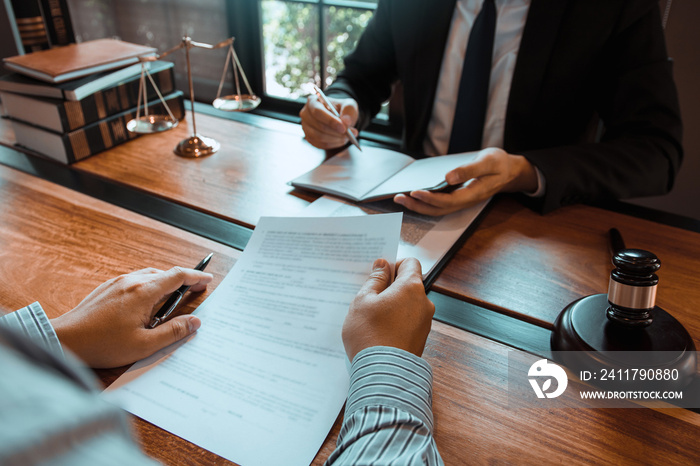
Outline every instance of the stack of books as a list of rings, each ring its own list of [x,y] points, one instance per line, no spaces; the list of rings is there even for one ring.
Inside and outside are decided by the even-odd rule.
[[[155,53],[155,49],[112,39],[103,39],[46,50],[4,59],[5,67],[15,72],[0,77],[0,98],[5,118],[11,119],[17,145],[63,163],[70,164],[139,136],[127,130],[127,123],[136,116],[142,64],[138,63],[138,56]],[[185,116],[183,93],[175,90],[173,64],[165,61],[151,61],[146,65],[174,117],[179,120]],[[167,114],[150,81],[146,79],[147,99],[150,114]]]

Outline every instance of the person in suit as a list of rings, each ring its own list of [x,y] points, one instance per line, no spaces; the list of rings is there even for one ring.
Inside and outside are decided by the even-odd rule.
[[[50,320],[37,302],[0,318],[0,401],[0,465],[59,464],[101,464],[128,465],[154,464],[133,442],[125,413],[101,398],[93,376],[84,364],[94,367],[116,367],[132,363],[196,331],[201,323],[195,315],[177,316],[152,329],[148,325],[160,300],[184,284],[194,291],[202,291],[213,276],[199,271],[176,267],[167,271],[147,269],[120,276],[99,286],[73,310]],[[392,281],[391,266],[382,259],[375,261],[371,273],[352,303],[343,327],[342,337],[351,366],[350,385],[343,423],[336,448],[326,464],[443,464],[433,439],[432,396],[432,369],[421,357],[430,329],[435,306],[427,299],[422,282],[420,262],[407,258],[396,265],[396,279]]]
[[[471,205],[502,191],[529,193],[531,205],[544,213],[568,204],[662,194],[671,190],[682,160],[682,126],[671,62],[667,55],[657,0],[390,0],[380,0],[374,15],[334,83],[326,90],[342,117],[337,119],[312,95],[300,113],[308,142],[322,149],[338,148],[348,142],[344,132],[349,126],[354,131],[363,130],[391,94],[394,83],[401,82],[404,111],[403,150],[417,156],[453,153],[452,138],[468,128],[452,123],[460,109],[475,107],[473,101],[461,101],[461,82],[485,66],[461,67],[472,45],[489,41],[468,39],[482,11],[493,10],[496,18],[487,91],[480,92],[486,101],[481,143],[467,150],[480,150],[475,160],[446,174],[446,182],[460,187],[449,194],[420,191],[394,197],[396,202],[424,214],[441,215]]]

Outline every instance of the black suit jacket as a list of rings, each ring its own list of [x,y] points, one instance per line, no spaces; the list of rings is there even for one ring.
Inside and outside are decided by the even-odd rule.
[[[507,107],[503,150],[523,155],[541,170],[546,180],[546,192],[538,206],[545,212],[566,204],[621,198],[663,194],[670,190],[682,159],[680,110],[670,62],[667,56],[657,0],[532,0],[520,45]],[[330,94],[346,94],[358,101],[361,111],[360,127],[364,127],[391,93],[392,83],[402,81],[404,96],[404,149],[413,153],[421,152],[431,114],[443,55],[456,0],[380,0],[376,11],[353,53],[346,58],[344,69],[329,90]],[[597,115],[604,122],[605,131],[599,142],[591,142],[591,123]]]

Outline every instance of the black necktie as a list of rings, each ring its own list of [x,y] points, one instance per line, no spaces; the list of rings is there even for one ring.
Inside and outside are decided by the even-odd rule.
[[[480,150],[481,146],[487,103],[496,21],[496,10],[494,0],[484,0],[481,11],[476,18],[469,36],[460,83],[452,130],[447,153],[453,153]]]

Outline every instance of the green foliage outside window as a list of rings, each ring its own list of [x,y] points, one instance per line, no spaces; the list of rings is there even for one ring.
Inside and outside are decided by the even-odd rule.
[[[305,94],[301,88],[302,84],[313,82],[324,87],[332,82],[336,75],[343,68],[343,58],[354,49],[357,41],[372,15],[373,10],[331,6],[323,8],[323,17],[325,32],[325,51],[326,61],[323,65],[325,69],[322,74],[321,65],[318,7],[310,4],[262,0],[263,33],[265,50],[266,88],[267,93],[278,97],[297,98]]]

